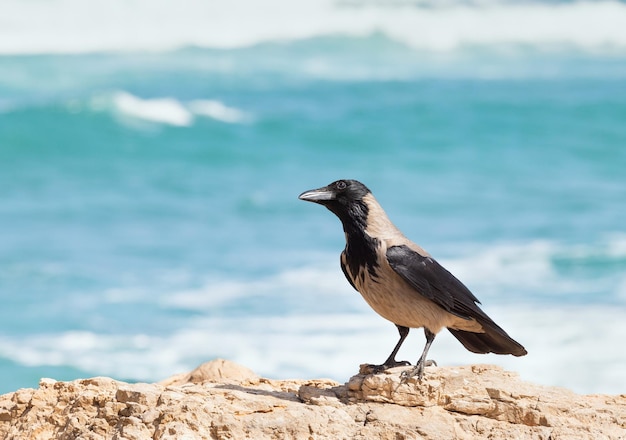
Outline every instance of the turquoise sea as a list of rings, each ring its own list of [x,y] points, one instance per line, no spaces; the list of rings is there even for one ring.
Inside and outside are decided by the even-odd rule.
[[[102,375],[133,381],[157,381],[219,356],[236,361],[269,378],[349,378],[363,362],[382,362],[396,341],[396,328],[375,314],[345,280],[338,265],[344,238],[339,221],[328,210],[297,200],[298,194],[340,178],[357,178],[369,186],[396,225],[470,287],[490,315],[530,352],[523,358],[470,354],[445,331],[436,339],[430,354],[441,365],[494,363],[518,372],[525,379],[587,393],[626,393],[626,103],[626,26],[626,3],[613,1],[446,2],[272,1],[265,3],[186,0],[174,7],[167,2],[54,0],[37,3],[12,0],[0,4],[0,393],[36,386],[41,376],[63,380]],[[425,342],[421,330],[413,330],[399,356],[416,361]]]

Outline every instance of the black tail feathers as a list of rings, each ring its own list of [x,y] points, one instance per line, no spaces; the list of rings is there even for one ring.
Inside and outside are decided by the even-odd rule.
[[[485,330],[485,333],[476,333],[460,330],[448,329],[464,346],[467,349],[472,352],[482,354],[488,353],[503,354],[511,354],[515,356],[523,356],[527,354],[526,349],[520,344],[514,340],[502,329],[493,322],[480,322]]]

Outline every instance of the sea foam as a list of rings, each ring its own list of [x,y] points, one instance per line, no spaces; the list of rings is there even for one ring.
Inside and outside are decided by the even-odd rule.
[[[201,318],[190,321],[186,327],[166,336],[152,336],[144,334],[108,335],[89,332],[67,332],[27,337],[0,338],[0,352],[2,356],[25,365],[70,366],[101,375],[147,381],[157,381],[179,372],[190,370],[202,362],[218,357],[224,357],[244,364],[263,375],[276,378],[297,378],[328,377],[344,382],[357,371],[361,362],[382,362],[397,340],[395,327],[372,312],[328,315],[302,314],[290,316],[230,318],[222,317]],[[429,355],[441,365],[455,365],[477,363],[493,363],[520,373],[522,378],[544,384],[564,386],[579,392],[590,393],[623,393],[626,373],[622,367],[626,361],[626,352],[620,349],[626,328],[622,310],[598,306],[579,307],[561,306],[542,307],[518,305],[514,307],[489,307],[484,309],[515,338],[527,348],[529,355],[520,358],[494,355],[478,355],[468,352],[446,331],[438,335]],[[399,354],[399,358],[415,362],[425,343],[421,330],[413,330]]]
[[[216,100],[196,100],[188,103],[188,107],[195,115],[208,117],[220,121],[230,123],[238,123],[246,121],[250,119],[249,115],[239,109],[227,106],[221,102]]]
[[[113,97],[113,101],[115,106],[118,111],[125,115],[153,122],[162,123],[177,126],[189,126],[193,121],[193,116],[179,101],[169,98],[147,99],[142,99],[125,92],[118,92]]]
[[[145,99],[138,97],[125,91],[119,91],[114,93],[112,97],[113,109],[119,114],[125,117],[156,123],[182,127],[190,126],[195,122],[196,116],[208,117],[217,121],[229,123],[240,123],[252,120],[250,115],[239,109],[228,106],[217,100],[194,100],[187,103],[168,97]],[[98,110],[107,107],[95,103],[91,108]],[[102,98],[96,98],[96,102]]]
[[[447,51],[465,46],[484,45],[528,45],[543,48],[563,45],[587,50],[626,49],[626,5],[618,1],[530,2],[493,1],[485,2],[410,2],[307,0],[292,2],[284,0],[269,0],[264,2],[184,0],[175,4],[163,1],[140,0],[136,1],[58,0],[36,3],[10,0],[3,2],[3,24],[0,28],[0,53],[85,52],[109,50],[166,50],[189,45],[222,48],[242,47],[270,41],[283,41],[332,35],[361,36],[379,32],[412,47],[424,50]]]

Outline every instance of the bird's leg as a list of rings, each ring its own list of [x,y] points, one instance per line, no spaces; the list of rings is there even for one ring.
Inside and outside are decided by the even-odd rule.
[[[388,368],[392,368],[398,366],[403,366],[410,365],[410,362],[406,361],[396,361],[395,358],[401,346],[408,335],[410,330],[408,327],[399,326],[397,325],[398,330],[400,335],[400,338],[396,345],[387,359],[382,366]]]
[[[365,374],[375,373],[373,374],[379,373],[387,369],[399,366],[403,366],[412,365],[407,361],[396,361],[395,358],[401,346],[411,330],[407,327],[396,325],[400,334],[400,338],[396,345],[387,359],[384,363],[380,365],[370,364],[365,364],[361,366],[361,373],[367,373]]]
[[[404,371],[402,374],[402,378],[404,381],[409,379],[412,377],[417,376],[420,381],[423,376],[425,366],[436,365],[435,361],[430,360],[426,360],[427,354],[435,338],[435,334],[428,329],[424,327],[424,331],[426,339],[426,344],[422,353],[417,363],[414,368],[408,371]]]

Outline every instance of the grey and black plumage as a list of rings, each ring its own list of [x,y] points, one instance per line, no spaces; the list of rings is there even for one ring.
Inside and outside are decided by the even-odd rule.
[[[445,327],[471,352],[482,353],[511,354],[515,356],[527,355],[527,351],[480,309],[478,300],[467,287],[443,267],[422,248],[408,239],[395,227],[368,188],[357,180],[338,180],[325,187],[301,193],[299,199],[321,204],[339,217],[345,233],[346,245],[341,255],[341,267],[348,281],[377,313],[396,325],[400,334],[400,338],[387,360],[382,365],[372,366],[379,370],[409,363],[396,361],[395,356],[411,328],[424,328],[427,344],[415,367],[408,375],[422,377],[428,351],[437,333]]]

